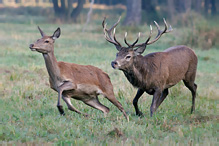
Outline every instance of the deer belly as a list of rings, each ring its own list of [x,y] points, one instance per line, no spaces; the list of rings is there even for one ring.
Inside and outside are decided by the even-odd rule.
[[[102,93],[102,92],[98,87],[94,85],[82,84],[78,84],[76,89],[68,91],[65,92],[65,95],[69,97],[71,97],[77,100],[81,100],[84,101],[88,100],[92,98],[96,98],[97,96],[98,95]]]
[[[184,75],[180,75],[182,76],[174,77],[176,78],[172,79],[167,80],[166,84],[164,88],[169,88],[175,85],[180,82],[180,81],[184,79]]]
[[[153,95],[155,91],[154,89],[150,88],[145,90],[147,94],[148,93],[149,95]]]

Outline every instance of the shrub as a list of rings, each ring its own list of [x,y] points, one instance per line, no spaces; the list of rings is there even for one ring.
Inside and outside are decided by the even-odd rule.
[[[183,44],[187,45],[191,47],[200,48],[205,50],[213,48],[218,46],[218,42],[217,37],[219,34],[219,28],[218,30],[217,26],[214,26],[215,20],[208,20],[199,14],[191,11],[190,11],[183,14],[179,14],[176,18],[173,23],[176,24],[178,24],[178,26],[183,28],[184,31],[182,31],[177,42],[179,44]]]

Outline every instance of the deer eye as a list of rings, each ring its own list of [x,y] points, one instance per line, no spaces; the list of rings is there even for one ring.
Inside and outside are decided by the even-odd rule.
[[[128,55],[128,56],[125,57],[125,59],[128,59],[132,57]]]
[[[48,39],[47,41],[46,39],[45,43],[49,43]]]

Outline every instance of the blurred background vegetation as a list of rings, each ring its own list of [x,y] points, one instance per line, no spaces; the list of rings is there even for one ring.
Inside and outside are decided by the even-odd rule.
[[[115,22],[119,16],[122,16],[122,25],[127,26],[132,26],[128,28],[134,32],[139,30],[139,26],[146,24],[152,24],[154,20],[162,24],[162,18],[164,18],[175,28],[181,28],[183,33],[175,32],[175,34],[179,39],[175,42],[178,44],[182,44],[201,49],[210,49],[213,47],[218,48],[218,42],[219,29],[218,24],[219,20],[218,13],[218,8],[219,2],[215,0],[0,0],[0,22],[31,23],[54,23],[58,24],[69,23],[75,23],[84,24],[88,28],[87,24],[92,25],[100,25],[104,16],[110,18],[110,21]]]

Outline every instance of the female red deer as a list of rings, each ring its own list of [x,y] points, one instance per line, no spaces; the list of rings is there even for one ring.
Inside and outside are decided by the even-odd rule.
[[[150,108],[150,115],[152,116],[153,114],[166,97],[168,94],[168,89],[176,84],[182,80],[187,88],[191,91],[192,95],[192,103],[191,114],[195,109],[195,101],[197,85],[194,83],[196,74],[197,66],[197,57],[191,49],[186,46],[176,46],[169,48],[162,52],[157,52],[148,54],[144,56],[140,55],[145,51],[147,45],[149,45],[155,42],[165,33],[172,31],[171,25],[169,30],[167,30],[167,24],[164,18],[165,28],[162,32],[159,26],[155,21],[155,24],[158,30],[158,34],[153,41],[150,41],[152,33],[152,28],[150,25],[150,33],[148,38],[145,43],[137,44],[140,36],[140,32],[137,40],[133,44],[129,44],[126,39],[127,34],[126,32],[124,40],[128,47],[125,47],[120,44],[115,37],[115,28],[118,24],[120,20],[116,23],[109,29],[106,28],[105,17],[102,24],[106,40],[114,45],[119,52],[117,53],[116,58],[111,64],[114,69],[122,70],[128,80],[133,86],[139,88],[133,102],[135,109],[137,115],[141,116],[143,112],[140,112],[137,104],[139,99],[145,91],[146,92],[154,97]],[[112,35],[112,30],[114,30],[114,32]]]
[[[44,58],[47,70],[49,75],[50,87],[58,93],[58,101],[57,106],[59,111],[61,115],[64,115],[64,111],[60,102],[61,97],[65,101],[67,105],[69,110],[76,112],[80,114],[82,113],[74,107],[71,103],[70,98],[74,98],[74,99],[83,101],[86,104],[101,111],[105,114],[109,113],[109,108],[101,104],[98,99],[98,95],[102,95],[108,99],[112,103],[123,113],[128,121],[128,117],[125,112],[122,106],[116,99],[114,95],[113,88],[109,76],[104,72],[98,68],[90,65],[80,65],[72,63],[62,62],[63,61],[57,62],[57,61],[54,55],[54,43],[57,38],[59,38],[61,32],[59,27],[52,36],[48,36],[38,27],[39,30],[43,38],[38,39],[34,44],[30,44],[30,48],[32,51],[36,51],[42,54]],[[86,116],[88,114],[82,114]]]

